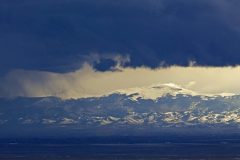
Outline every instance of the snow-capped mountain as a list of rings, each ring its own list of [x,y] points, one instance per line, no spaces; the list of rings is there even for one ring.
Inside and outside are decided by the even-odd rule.
[[[203,94],[192,91],[184,88],[180,86],[173,83],[167,83],[165,84],[156,84],[144,87],[140,87],[124,89],[113,92],[113,93],[117,93],[126,95],[131,97],[132,100],[143,99],[147,99],[156,100],[162,97],[169,95],[174,96],[178,95],[193,96],[199,96],[207,98],[222,96],[223,97],[228,97],[236,95],[232,93],[210,94]]]
[[[175,84],[171,83],[166,83],[168,84],[157,84],[145,87],[128,88],[128,89],[123,90],[119,90],[114,93],[116,93],[123,94],[131,97],[132,100],[143,99],[147,99],[156,100],[161,97],[163,97],[168,95],[175,96],[180,94],[183,95],[189,95],[194,96],[198,95],[198,94],[190,90],[185,89]]]
[[[160,84],[139,88],[132,88],[123,90],[119,90],[100,97],[95,97],[76,99],[70,99],[64,100],[54,97],[32,98],[18,98],[10,99],[0,98],[0,128],[3,127],[19,126],[26,127],[36,126],[40,127],[68,127],[72,128],[105,127],[119,128],[131,126],[144,129],[144,127],[162,128],[197,127],[208,127],[212,128],[217,127],[236,127],[240,126],[240,95],[205,95],[197,93],[170,83],[168,84]]]

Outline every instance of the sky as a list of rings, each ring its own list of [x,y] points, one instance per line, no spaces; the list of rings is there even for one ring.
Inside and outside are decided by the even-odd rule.
[[[43,0],[39,1],[33,0],[0,0],[0,97],[8,97],[25,96],[29,97],[48,96],[56,96],[64,98],[77,98],[100,95],[120,89],[150,85],[154,83],[174,83],[198,92],[209,93],[240,93],[240,87],[238,83],[240,79],[240,23],[239,19],[240,13],[240,0],[234,0],[123,0],[119,1],[107,0]]]

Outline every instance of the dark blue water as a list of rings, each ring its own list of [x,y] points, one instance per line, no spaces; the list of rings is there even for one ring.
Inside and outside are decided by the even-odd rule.
[[[206,139],[201,142],[196,140],[192,141],[180,142],[173,142],[169,141],[152,143],[139,143],[141,142],[128,143],[128,144],[119,142],[117,143],[106,143],[106,140],[101,143],[101,140],[94,144],[93,142],[89,143],[84,143],[80,141],[72,139],[67,141],[49,140],[36,140],[26,141],[12,140],[2,141],[0,144],[0,160],[64,160],[62,159],[71,160],[113,160],[143,160],[148,159],[152,160],[181,159],[190,160],[197,159],[201,160],[208,159],[240,159],[240,144],[238,139],[231,139],[217,140],[209,139],[209,141]]]

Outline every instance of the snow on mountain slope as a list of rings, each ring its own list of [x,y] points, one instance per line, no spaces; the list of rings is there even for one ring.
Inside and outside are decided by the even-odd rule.
[[[32,126],[65,127],[78,127],[82,128],[110,126],[116,128],[129,126],[146,127],[150,126],[163,128],[166,127],[206,126],[214,127],[219,125],[224,126],[235,126],[240,127],[240,95],[228,94],[210,95],[204,94],[200,94],[171,83],[166,84],[158,84],[145,87],[142,87],[119,90],[100,97],[96,97],[77,99],[70,99],[64,100],[54,97],[32,98],[23,98],[8,99],[0,98],[0,127],[3,126],[7,127],[10,126]]]
[[[230,93],[212,94],[201,94],[187,89],[183,88],[180,86],[173,83],[167,83],[165,84],[155,84],[150,86],[144,87],[139,87],[117,90],[115,93],[123,94],[131,97],[131,99],[137,101],[138,98],[145,99],[157,100],[158,98],[163,97],[169,95],[174,96],[178,95],[193,96],[200,96],[204,99],[205,97],[205,99],[209,97],[215,97],[219,96],[224,97],[234,96],[236,94]]]

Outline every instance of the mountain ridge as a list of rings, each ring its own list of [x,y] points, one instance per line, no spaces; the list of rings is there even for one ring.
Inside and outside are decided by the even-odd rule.
[[[95,97],[75,99],[63,99],[55,97],[43,97],[33,98],[21,97],[9,99],[0,98],[0,128],[27,128],[36,127],[44,129],[49,128],[82,129],[97,128],[101,130],[107,128],[115,129],[132,128],[139,129],[143,132],[150,128],[163,130],[169,128],[212,128],[212,129],[221,127],[225,128],[229,127],[240,128],[240,95],[224,96],[203,96],[177,86],[171,84],[163,85],[153,85],[147,88],[149,91],[156,90],[158,97],[153,96],[149,98],[141,92],[141,94],[136,94],[135,90],[117,92],[99,97]],[[142,89],[146,92],[146,87]]]

